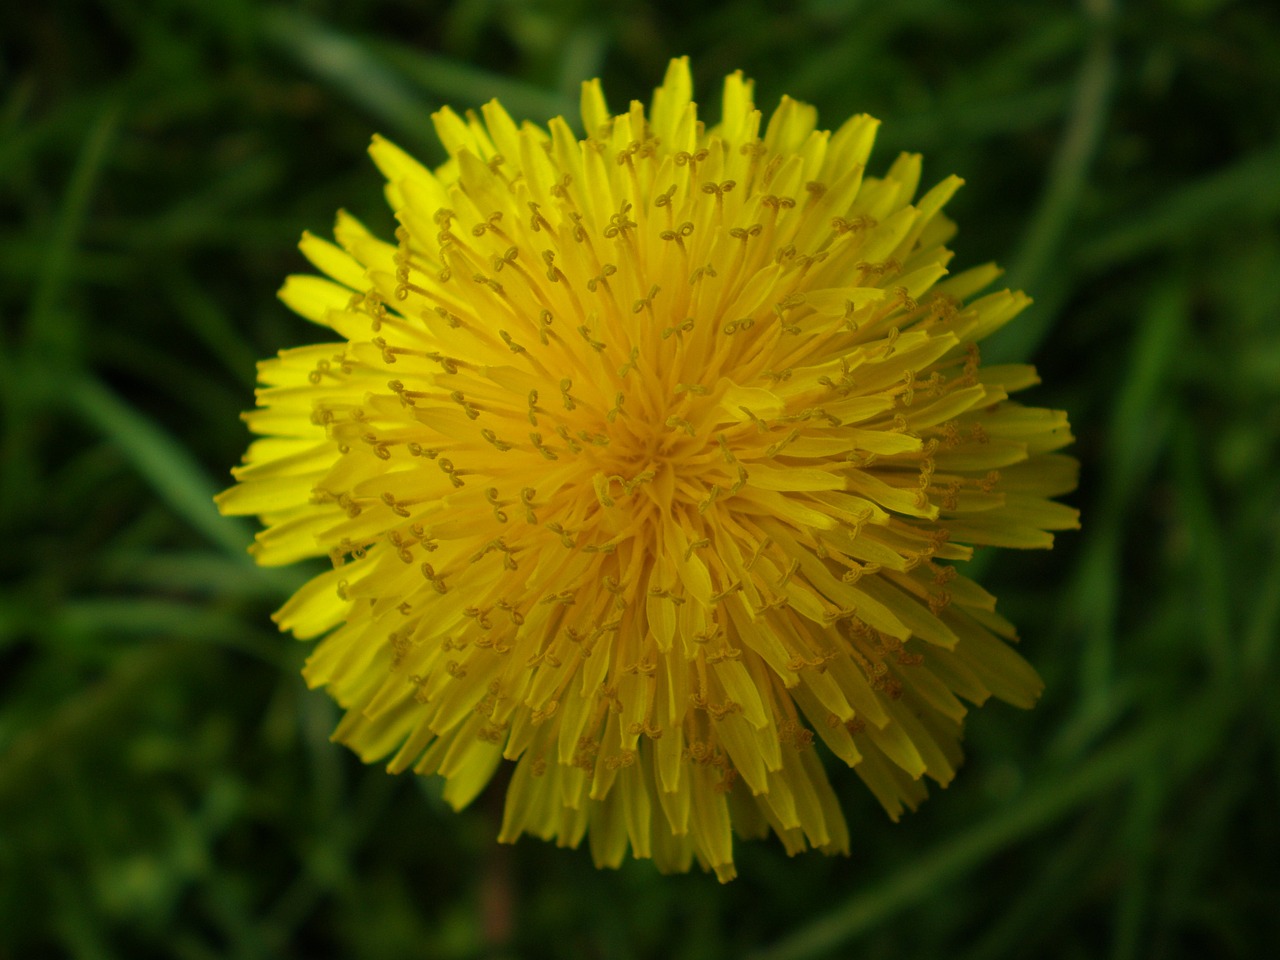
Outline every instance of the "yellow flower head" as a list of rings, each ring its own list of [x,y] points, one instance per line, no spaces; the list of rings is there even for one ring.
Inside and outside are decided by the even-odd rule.
[[[979,544],[1047,548],[1052,530],[1076,527],[1076,512],[1047,499],[1074,487],[1075,461],[1053,452],[1071,441],[1065,413],[1010,403],[1008,394],[1037,382],[1030,366],[980,366],[977,342],[1021,311],[1028,298],[1008,290],[972,299],[999,274],[989,265],[946,278],[953,225],[940,211],[962,181],[951,176],[916,200],[921,157],[902,154],[879,179],[864,175],[878,122],[858,115],[833,132],[817,130],[814,108],[785,97],[766,123],[741,73],[725,79],[722,120],[708,129],[692,101],[688,61],[674,60],[651,105],[610,115],[597,81],[582,86],[583,140],[562,120],[517,126],[496,101],[464,119],[446,108],[433,117],[450,159],[433,173],[382,138],[370,147],[400,225],[392,246],[340,213],[335,245],[306,234],[301,250],[328,277],[290,276],[280,295],[291,308],[335,334],[328,343],[286,351],[260,366],[259,408],[245,417],[258,438],[219,503],[225,513],[260,515],[257,561],[271,566],[327,554],[334,568],[312,579],[276,614],[280,626],[305,639],[326,634],[305,667],[309,684],[327,687],[347,712],[335,736],[367,760],[446,778],[444,797],[457,808],[471,801],[506,760],[513,764],[500,840],[528,833],[574,847],[587,835],[597,864],[617,866],[628,849],[667,870],[686,870],[694,859],[724,880],[734,876],[732,836],[777,833],[788,850],[846,851],[849,833],[813,740],[854,768],[893,818],[924,797],[923,775],[947,784],[956,770],[965,705],[991,696],[1029,707],[1041,688],[1035,672],[1005,643],[1015,635],[988,594],[953,567]]]

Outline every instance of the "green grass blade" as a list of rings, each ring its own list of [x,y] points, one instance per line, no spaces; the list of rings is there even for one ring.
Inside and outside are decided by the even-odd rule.
[[[388,137],[420,146],[428,143],[429,114],[435,107],[418,96],[398,73],[389,67],[366,42],[343,33],[300,11],[276,6],[263,15],[263,28],[266,39],[297,61],[305,70],[384,123],[389,124]]]
[[[1260,578],[1256,604],[1246,632],[1243,647],[1243,661],[1247,675],[1262,674],[1271,661],[1280,635],[1280,551],[1276,551],[1266,571]],[[1277,534],[1272,532],[1272,543],[1276,540]]]
[[[1231,645],[1239,633],[1231,614],[1228,582],[1231,560],[1223,540],[1221,527],[1204,476],[1204,454],[1207,443],[1205,438],[1197,435],[1191,422],[1185,416],[1174,431],[1174,468],[1180,505],[1179,513],[1190,536],[1191,579],[1196,591],[1199,634],[1205,647],[1204,654],[1210,667],[1219,674],[1235,674],[1240,666]]]
[[[242,521],[224,518],[218,514],[212,499],[219,489],[207,476],[182,445],[99,381],[85,374],[73,381],[66,387],[66,401],[76,413],[114,444],[157,494],[191,527],[231,555],[242,558],[252,538],[248,525]]]
[[[862,894],[774,946],[753,955],[752,960],[803,960],[830,955],[844,944],[936,892],[939,887],[973,870],[998,852],[1065,817],[1091,799],[1129,780],[1141,766],[1141,762],[1173,741],[1183,728],[1215,708],[1215,703],[1203,701],[1173,717],[1154,718],[1136,732],[1102,750],[1074,770],[1052,778],[1027,793],[1012,809],[1002,810],[983,823],[908,864],[880,882],[872,882]]]
[[[168,594],[174,593],[213,596],[222,599],[268,600],[281,602],[299,588],[307,579],[307,570],[290,568],[252,567],[245,564],[242,558],[211,552],[130,549],[105,553],[101,560],[101,576],[106,585],[163,591]]]
[[[1145,930],[1150,922],[1151,894],[1155,874],[1154,863],[1158,854],[1158,838],[1171,781],[1158,754],[1146,758],[1136,776],[1124,831],[1119,838],[1124,854],[1125,878],[1115,909],[1115,932],[1112,939],[1111,960],[1135,960],[1143,955],[1141,946]]]
[[[457,108],[478,106],[496,97],[515,121],[529,120],[541,125],[554,116],[574,117],[577,110],[576,100],[511,78],[423,52],[397,43],[381,42],[371,46],[383,62],[393,66],[407,79],[436,101]]]
[[[1280,142],[1246,156],[1205,177],[1182,186],[1172,194],[1083,246],[1076,259],[1081,268],[1089,270],[1102,269],[1165,247],[1183,243],[1187,237],[1202,232],[1207,226],[1233,224],[1250,221],[1265,222],[1280,210]]]
[[[1006,279],[1011,288],[1034,291],[1059,253],[1076,211],[1109,116],[1109,106],[1117,72],[1114,44],[1110,29],[1111,3],[1101,0],[1088,6],[1099,8],[1092,12],[1093,29],[1080,70],[1071,111],[1040,204],[1017,248],[1018,252]],[[1051,313],[1032,310],[1026,317],[1004,329],[984,349],[984,356],[998,363],[1021,360],[1032,354],[1047,332]]]
[[[63,755],[70,749],[69,745],[93,738],[107,726],[106,719],[128,706],[142,690],[171,676],[176,666],[182,663],[184,652],[175,646],[136,649],[119,657],[108,675],[57,707],[42,723],[25,731],[0,758],[0,805],[24,796],[43,779],[39,774],[48,771],[50,757]]]
[[[1152,470],[1164,452],[1170,416],[1166,385],[1189,321],[1189,293],[1183,285],[1167,284],[1151,292],[1149,306],[1140,318],[1128,359],[1125,378],[1107,429],[1104,486],[1095,515],[1086,522],[1084,551],[1072,589],[1073,625],[1080,635],[1079,659],[1081,700],[1076,717],[1060,733],[1056,749],[1066,754],[1077,752],[1115,713],[1114,690],[1116,618],[1125,584],[1121,569],[1122,552],[1129,527]]]
[[[34,286],[27,305],[25,330],[11,342],[0,326],[0,395],[4,426],[0,447],[0,515],[21,512],[38,483],[30,450],[34,445],[38,421],[36,413],[47,399],[49,366],[60,367],[75,360],[83,348],[74,312],[59,306],[74,273],[77,244],[83,229],[99,175],[108,153],[118,120],[119,105],[113,102],[100,110],[83,140],[53,224],[52,235],[41,240]]]
[[[65,291],[73,271],[76,245],[84,226],[93,194],[119,119],[120,105],[112,102],[101,110],[87,135],[62,199],[53,234],[47,245],[30,303],[27,320],[27,346],[45,355],[64,357],[78,352],[79,339],[69,321],[70,313],[58,311],[58,300]]]

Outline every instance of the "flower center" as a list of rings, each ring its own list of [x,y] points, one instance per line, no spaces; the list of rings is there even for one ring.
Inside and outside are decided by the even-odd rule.
[[[605,469],[625,479],[653,475],[649,482],[654,488],[653,500],[659,507],[669,511],[681,505],[695,506],[706,498],[714,481],[707,468],[722,458],[714,440],[708,437],[707,421],[710,413],[705,399],[686,390],[670,397],[670,385],[647,381],[643,387],[628,395],[624,406],[635,410],[604,425],[604,433],[610,439]]]

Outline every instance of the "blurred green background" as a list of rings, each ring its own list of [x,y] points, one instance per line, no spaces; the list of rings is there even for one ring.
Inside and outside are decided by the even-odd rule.
[[[1280,944],[1280,549],[1280,7],[1264,0],[1050,3],[819,0],[720,4],[502,0],[255,3],[245,0],[6,3],[0,17],[0,533],[0,958],[658,957],[735,958],[1261,957]],[[578,82],[599,74],[615,108],[649,96],[670,56],[691,53],[701,103],[716,110],[721,76],[740,67],[755,77],[762,107],[786,93],[818,104],[826,127],[864,110],[886,121],[876,155],[884,169],[901,148],[924,151],[928,181],[956,172],[969,182],[954,203],[959,266],[999,259],[1038,302],[984,351],[984,359],[1032,358],[1045,379],[1029,400],[1070,410],[1078,437],[1084,529],[1045,554],[984,553],[975,561],[1048,683],[1043,703],[1029,715],[995,703],[970,717],[967,764],[954,786],[893,826],[849,771],[833,771],[853,829],[851,858],[786,857],[776,842],[739,845],[739,880],[724,888],[706,875],[660,877],[645,861],[601,874],[588,857],[527,839],[511,849],[493,844],[500,799],[487,795],[462,816],[445,809],[435,783],[366,768],[327,739],[336,710],[297,675],[307,648],[275,633],[267,616],[306,573],[254,570],[244,553],[250,526],[218,518],[210,502],[248,441],[237,412],[251,405],[255,359],[318,337],[273,296],[285,274],[307,269],[294,244],[304,227],[324,234],[341,205],[387,234],[394,226],[364,148],[375,130],[438,162],[428,112],[501,97],[513,115],[540,121],[575,108]]]

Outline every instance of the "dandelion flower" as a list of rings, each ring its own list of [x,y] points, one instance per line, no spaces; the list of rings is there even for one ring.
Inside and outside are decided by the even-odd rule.
[[[864,175],[878,121],[857,115],[833,132],[818,129],[814,108],[786,97],[766,121],[741,73],[726,78],[719,124],[700,121],[685,58],[673,61],[651,104],[611,116],[596,80],[582,86],[583,140],[561,119],[517,126],[496,100],[464,118],[445,108],[432,118],[450,159],[433,172],[381,137],[370,146],[399,225],[393,245],[339,213],[335,244],[305,234],[300,249],[324,276],[288,277],[283,302],[330,333],[327,343],[285,351],[260,365],[258,408],[245,417],[256,439],[219,503],[224,513],[258,515],[266,526],[252,549],[265,566],[327,556],[333,568],[311,579],[275,616],[281,628],[320,641],[304,671],[347,711],[334,738],[390,770],[442,775],[446,800],[460,809],[510,765],[501,841],[527,833],[574,847],[586,836],[597,864],[616,867],[629,851],[671,872],[698,863],[725,881],[734,875],[732,836],[777,835],[788,850],[846,851],[849,833],[815,740],[855,770],[893,818],[955,775],[965,707],[992,697],[1029,707],[1042,687],[988,593],[956,571],[975,546],[1050,547],[1054,530],[1076,527],[1076,512],[1048,499],[1074,488],[1076,462],[1056,452],[1071,440],[1065,413],[1011,403],[1009,394],[1038,382],[1031,366],[981,366],[978,343],[1028,304],[1021,292],[978,294],[999,276],[993,265],[947,276],[954,225],[941,212],[962,181],[951,176],[916,199],[922,158],[904,153],[881,178]]]

